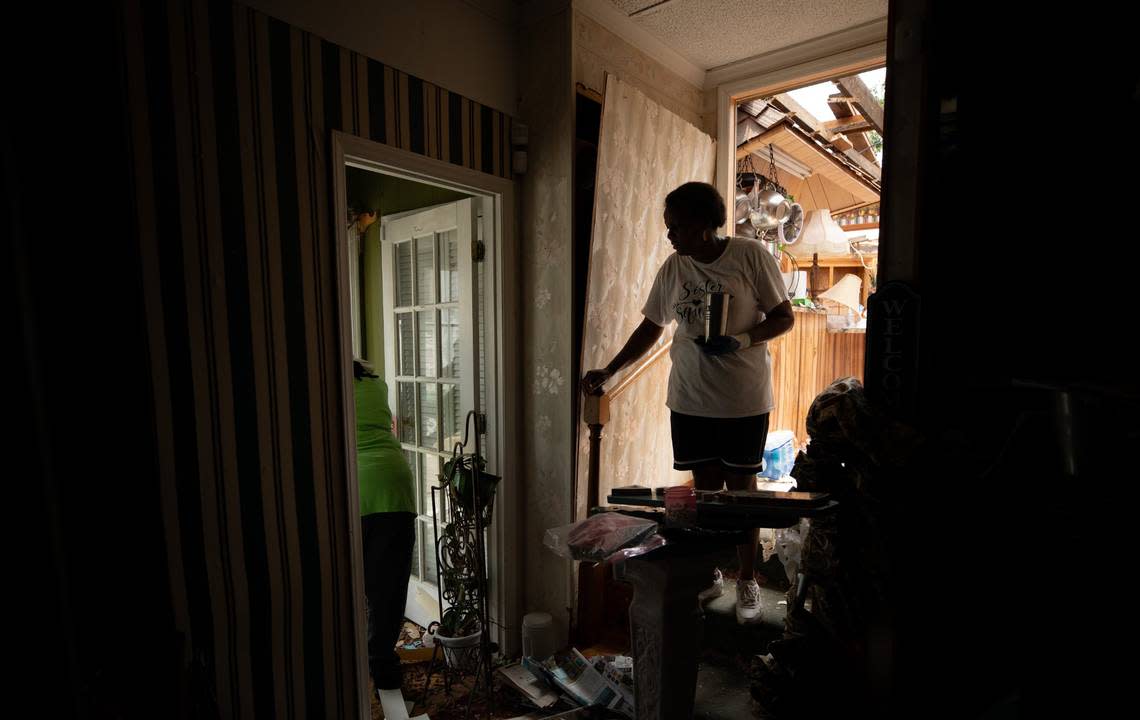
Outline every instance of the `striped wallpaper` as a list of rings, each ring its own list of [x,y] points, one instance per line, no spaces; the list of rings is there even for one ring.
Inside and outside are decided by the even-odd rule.
[[[192,660],[203,665],[222,717],[348,717],[358,715],[352,632],[341,404],[337,350],[334,225],[343,216],[331,204],[330,132],[339,130],[487,173],[509,178],[509,116],[239,5],[201,0],[122,0],[123,73],[149,344],[159,465],[175,621],[188,640]]]

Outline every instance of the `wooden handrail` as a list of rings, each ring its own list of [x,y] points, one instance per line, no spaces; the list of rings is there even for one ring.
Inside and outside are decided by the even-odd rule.
[[[672,338],[655,351],[642,363],[634,370],[627,375],[611,390],[605,393],[611,402],[619,396],[650,367],[656,363],[669,352],[672,342]]]
[[[625,377],[611,390],[607,392],[600,390],[585,397],[582,416],[584,423],[590,428],[588,472],[588,488],[587,499],[588,507],[599,505],[600,469],[600,451],[604,428],[609,419],[610,404],[618,397],[651,367],[667,354],[672,344],[671,340],[657,349],[642,363]]]

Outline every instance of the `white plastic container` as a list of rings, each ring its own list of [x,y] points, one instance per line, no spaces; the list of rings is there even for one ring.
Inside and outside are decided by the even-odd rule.
[[[536,612],[525,615],[522,622],[522,652],[524,656],[541,660],[553,655],[556,649],[555,645],[553,619],[549,613],[541,612]]]

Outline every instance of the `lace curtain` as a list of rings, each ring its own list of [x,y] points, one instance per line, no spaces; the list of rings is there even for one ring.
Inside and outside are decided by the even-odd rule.
[[[692,181],[714,182],[715,146],[713,139],[674,113],[658,105],[634,87],[611,74],[607,75],[600,136],[582,358],[582,370],[604,366],[618,351],[642,319],[641,310],[658,269],[671,252],[662,217],[664,195],[682,183]],[[673,472],[668,410],[665,403],[670,361],[664,356],[611,404],[611,414],[602,443],[599,497],[604,500],[611,487],[636,483],[651,487],[681,483],[689,475]],[[588,489],[589,428],[578,425],[578,518],[585,515]],[[607,389],[612,388],[637,367],[635,363],[609,381]],[[666,343],[673,333],[670,326],[659,342]]]

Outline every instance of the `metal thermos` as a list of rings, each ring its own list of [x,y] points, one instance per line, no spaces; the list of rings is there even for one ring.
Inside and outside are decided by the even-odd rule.
[[[705,340],[722,336],[727,335],[727,327],[730,296],[728,292],[710,292],[705,295]]]

